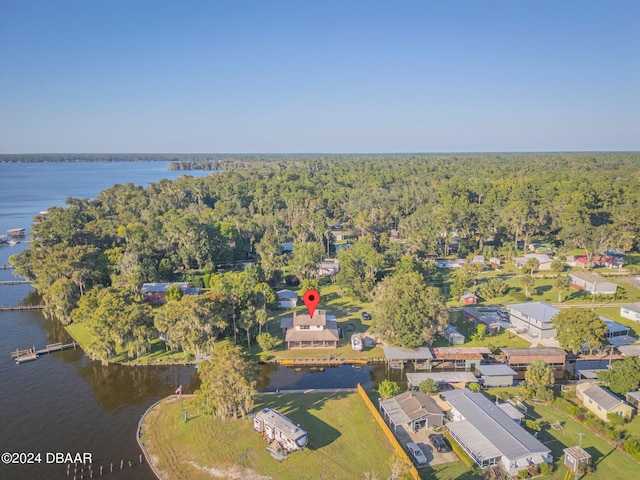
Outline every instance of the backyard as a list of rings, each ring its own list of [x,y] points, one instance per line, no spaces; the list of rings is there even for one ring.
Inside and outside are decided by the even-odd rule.
[[[358,393],[348,394],[287,394],[258,396],[255,411],[265,407],[275,408],[309,433],[309,443],[304,450],[295,452],[286,460],[281,463],[271,457],[260,434],[253,430],[253,424],[249,419],[224,421],[199,415],[193,398],[181,400],[165,400],[145,417],[142,438],[157,466],[170,479],[210,479],[215,471],[224,478],[230,478],[233,471],[239,478],[272,479],[343,479],[364,478],[365,471],[386,479],[390,472],[388,462],[395,452]],[[184,423],[183,410],[188,412],[189,420]]]

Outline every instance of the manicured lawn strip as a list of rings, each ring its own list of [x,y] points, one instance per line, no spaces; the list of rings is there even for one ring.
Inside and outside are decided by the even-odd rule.
[[[419,469],[420,478],[424,480],[431,480],[435,479],[440,480],[479,480],[481,477],[476,476],[462,461],[455,461],[422,468]]]
[[[330,478],[335,479],[363,478],[365,472],[372,472],[385,479],[391,471],[387,463],[394,451],[358,394],[282,394],[258,396],[257,410],[266,406],[277,409],[309,433],[309,445],[302,451],[294,452],[289,459],[281,463],[272,458],[265,448],[267,443],[253,429],[253,423],[248,419],[223,421],[198,415],[192,399],[184,399],[182,408],[179,401],[164,401],[144,420],[143,439],[152,457],[157,459],[159,469],[168,474],[168,478],[193,480],[210,479],[212,475],[204,470],[214,468],[224,471],[234,467],[248,469],[241,478],[255,478],[259,475],[285,480]],[[195,417],[184,423],[182,409]]]

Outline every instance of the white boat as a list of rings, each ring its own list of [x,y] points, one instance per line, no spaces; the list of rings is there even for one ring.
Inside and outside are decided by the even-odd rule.
[[[363,344],[362,339],[360,335],[356,333],[351,336],[351,345],[353,350],[359,351],[363,350]]]
[[[13,229],[9,229],[7,232],[9,236],[24,236],[25,234],[25,228],[15,228]]]
[[[0,234],[0,244],[9,242],[8,241],[8,235]]]

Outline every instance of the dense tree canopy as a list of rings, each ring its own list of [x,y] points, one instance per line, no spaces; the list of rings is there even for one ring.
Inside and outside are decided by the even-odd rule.
[[[164,180],[144,188],[132,184],[116,185],[92,199],[67,199],[65,208],[54,207],[34,219],[31,247],[13,260],[17,272],[33,282],[47,304],[47,314],[66,322],[88,314],[73,315],[74,308],[84,311],[83,298],[89,295],[105,311],[117,312],[107,306],[109,296],[124,311],[134,310],[141,300],[142,282],[192,280],[223,294],[232,306],[224,335],[234,334],[243,327],[249,335],[262,327],[264,295],[252,289],[262,281],[274,286],[288,271],[309,278],[320,256],[335,255],[334,225],[349,233],[352,246],[338,251],[341,268],[335,279],[342,293],[361,300],[370,300],[384,270],[397,264],[398,274],[415,273],[421,286],[438,284],[424,262],[427,254],[449,254],[455,245],[459,257],[482,252],[508,259],[519,253],[519,242],[528,243],[534,237],[554,242],[561,252],[580,247],[589,257],[610,247],[625,251],[638,248],[640,227],[640,162],[637,154],[609,153],[573,153],[563,154],[403,155],[233,156],[186,156],[191,163],[174,167],[190,169],[205,161],[227,170],[202,178],[183,176],[173,181]],[[102,359],[124,338],[138,342],[140,352],[157,324],[133,315],[120,316],[133,324],[123,327],[121,319],[111,319],[116,332],[98,341],[94,349]],[[467,270],[454,279],[450,293],[457,294],[475,283],[474,271]],[[221,273],[249,260],[259,263],[259,270],[240,277]],[[440,323],[434,315],[419,335],[427,341]],[[417,339],[393,327],[386,333],[415,345]],[[288,257],[282,249],[284,242],[296,243],[298,253]],[[397,230],[401,241],[391,241],[391,230]],[[504,287],[495,283],[487,294]],[[183,344],[203,348],[186,339]],[[426,297],[435,298],[439,294],[430,291]]]
[[[623,396],[628,392],[637,390],[640,385],[640,359],[633,357],[625,357],[623,360],[613,363],[610,369],[596,374],[599,381],[607,383],[613,392]]]
[[[604,321],[600,319],[599,315],[592,310],[582,308],[574,307],[567,309],[563,309],[553,317],[552,321],[557,333],[557,338],[561,347],[576,354],[580,353],[585,347],[592,351],[605,345],[606,341],[607,326]]]
[[[374,328],[376,332],[394,344],[407,348],[414,348],[432,340],[436,333],[448,323],[449,317],[442,297],[438,289],[427,285],[421,275],[415,272],[392,275],[384,279],[379,286],[374,303]]]

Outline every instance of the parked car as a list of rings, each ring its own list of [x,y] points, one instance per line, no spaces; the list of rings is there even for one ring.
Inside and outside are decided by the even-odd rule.
[[[407,447],[410,453],[418,464],[422,465],[427,463],[427,459],[424,453],[420,447],[412,442],[407,443]]]
[[[429,436],[430,441],[434,448],[436,452],[445,452],[449,450],[448,446],[443,436],[434,434]]]
[[[366,321],[370,320],[371,319],[371,315],[370,314],[366,312],[362,312],[362,319]]]

